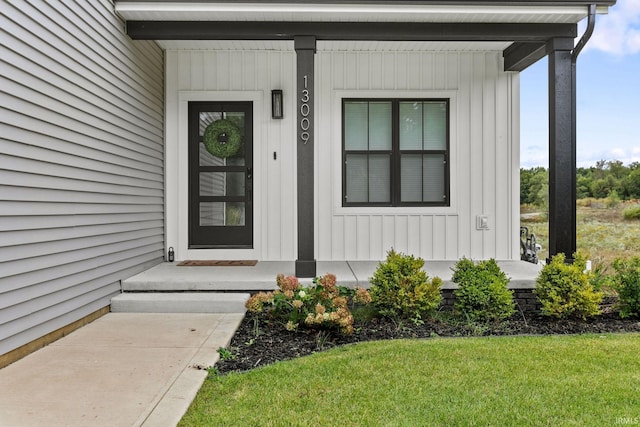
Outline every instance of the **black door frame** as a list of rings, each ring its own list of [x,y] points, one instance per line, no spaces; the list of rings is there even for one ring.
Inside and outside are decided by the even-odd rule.
[[[254,249],[253,192],[253,101],[189,101],[188,106],[188,217],[188,249]],[[244,113],[244,165],[234,166],[199,166],[199,148],[202,141],[199,130],[199,112],[218,112],[239,112]],[[245,202],[245,221],[243,226],[200,226],[199,216],[200,214],[199,205],[201,201],[220,202]],[[200,175],[201,171],[218,172],[245,172],[245,183],[244,194],[240,196],[200,196]]]

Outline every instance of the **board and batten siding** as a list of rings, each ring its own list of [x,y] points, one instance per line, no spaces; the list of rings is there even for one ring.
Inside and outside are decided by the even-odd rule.
[[[153,42],[134,42],[125,34],[123,21],[115,15],[113,3],[107,0],[77,1],[24,1],[0,2],[0,354],[6,353],[109,305],[111,297],[120,292],[120,281],[162,261],[164,250],[164,177],[163,132],[164,86],[163,51]]]
[[[207,49],[173,49],[167,45],[166,56],[166,88],[167,200],[166,216],[167,224],[167,245],[176,248],[176,259],[229,259],[294,260],[296,255],[296,227],[295,180],[296,176],[295,123],[295,55],[292,42],[239,42],[241,49],[235,48],[238,43],[225,41],[218,43],[231,48]],[[187,106],[189,101],[252,101],[254,108],[253,174],[254,234],[254,250],[205,249],[189,250],[188,245],[188,185]],[[284,119],[271,120],[271,93],[272,89],[282,89],[284,94]]]
[[[433,260],[454,260],[464,256],[480,259],[518,259],[519,99],[519,74],[502,72],[502,49],[490,50],[451,44],[426,43],[413,45],[407,50],[397,49],[390,43],[377,50],[376,43],[320,42],[315,60],[315,252],[317,260],[381,260],[391,248]],[[178,248],[177,259],[200,258],[197,254],[226,258],[250,256],[260,260],[296,260],[296,145],[295,54],[292,43],[255,41],[224,42],[166,44],[167,190],[167,244]],[[341,99],[345,97],[407,97],[412,98],[446,97],[451,99],[451,206],[444,208],[342,208],[341,157]],[[254,181],[255,249],[251,251],[189,251],[187,238],[188,173],[187,154],[186,104],[191,100],[235,100],[254,99]],[[270,93],[271,89],[283,89],[285,116],[283,120],[270,119]],[[489,216],[489,230],[476,230],[477,215]]]
[[[316,257],[321,260],[380,260],[390,248],[432,260],[454,260],[464,256],[476,259],[518,259],[519,224],[518,220],[519,140],[519,74],[502,72],[502,51],[338,51],[339,43],[332,42],[330,49],[323,50],[323,43],[319,41],[316,59],[316,195]],[[346,97],[451,98],[450,172],[451,206],[439,208],[342,208],[341,155],[341,99]],[[489,219],[489,230],[476,230],[477,215],[486,215]]]

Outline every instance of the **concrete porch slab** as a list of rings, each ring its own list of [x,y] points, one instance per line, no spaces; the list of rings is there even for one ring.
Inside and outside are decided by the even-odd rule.
[[[174,263],[162,263],[122,282],[123,292],[187,292],[192,291],[245,292],[272,290],[277,288],[275,279],[278,273],[294,276],[295,266],[293,261],[260,261],[256,266],[248,267],[179,267]],[[379,261],[317,261],[317,276],[327,273],[334,273],[340,285],[370,287],[369,279],[377,268]],[[503,260],[497,262],[511,280],[509,287],[514,289],[521,288],[533,288],[541,266],[517,260]],[[456,285],[451,282],[452,269],[456,261],[426,261],[424,269],[430,277],[440,277],[444,282],[443,289],[455,289]],[[299,280],[306,285],[310,284],[312,279],[308,278]]]
[[[357,278],[355,275],[348,262],[340,261],[318,261],[316,270],[318,277],[330,272],[336,276],[338,284],[349,287],[354,287],[359,284]]]
[[[275,289],[277,285],[275,281],[277,274],[293,275],[295,271],[295,263],[291,261],[271,261],[267,262],[259,262],[254,266],[212,267],[177,266],[177,263],[161,263],[122,282],[122,288],[124,292],[166,291],[251,291]]]

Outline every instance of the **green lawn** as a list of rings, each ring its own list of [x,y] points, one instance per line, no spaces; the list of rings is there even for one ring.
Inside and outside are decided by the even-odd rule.
[[[369,342],[343,347],[308,357],[280,363],[246,373],[208,378],[180,425],[185,426],[513,426],[571,426],[640,425],[640,334],[613,335],[465,338]]]

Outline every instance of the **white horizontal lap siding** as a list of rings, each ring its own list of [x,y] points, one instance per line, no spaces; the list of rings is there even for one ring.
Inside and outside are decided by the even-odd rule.
[[[23,1],[0,4],[0,232],[0,355],[10,351],[108,305],[112,296],[120,291],[120,281],[162,261],[164,249],[164,67],[163,51],[153,42],[133,42],[124,32],[124,23],[115,15],[111,1],[54,1]]]
[[[517,238],[513,233],[513,175],[517,165],[512,160],[517,137],[512,130],[512,96],[518,89],[512,75],[502,72],[502,51],[481,51],[475,52],[447,51],[339,51],[340,43],[334,43],[328,48],[320,43],[316,67],[317,109],[316,124],[317,152],[317,190],[316,253],[319,260],[380,260],[392,248],[428,259],[454,260],[464,256],[480,259],[493,257],[503,259],[514,258],[512,239]],[[342,178],[341,161],[341,97],[430,97],[452,96],[451,163],[451,208],[345,208],[341,206]],[[489,215],[490,229],[483,231],[476,230],[476,215]]]
[[[261,114],[254,114],[254,236],[254,249],[250,254],[260,260],[294,260],[296,255],[295,182],[296,173],[295,132],[295,53],[291,42],[289,47],[260,49],[262,42],[246,41],[246,50],[221,49],[183,50],[170,50],[166,52],[167,82],[167,207],[168,245],[177,249],[177,259],[185,259],[189,255],[195,257],[239,257],[229,250],[189,250],[187,233],[188,175],[187,131],[186,118],[180,115],[180,101],[231,101],[252,97],[261,92],[261,105],[254,105],[254,113],[259,110]],[[271,120],[271,93],[272,89],[282,89],[284,94],[284,118],[280,120]]]

